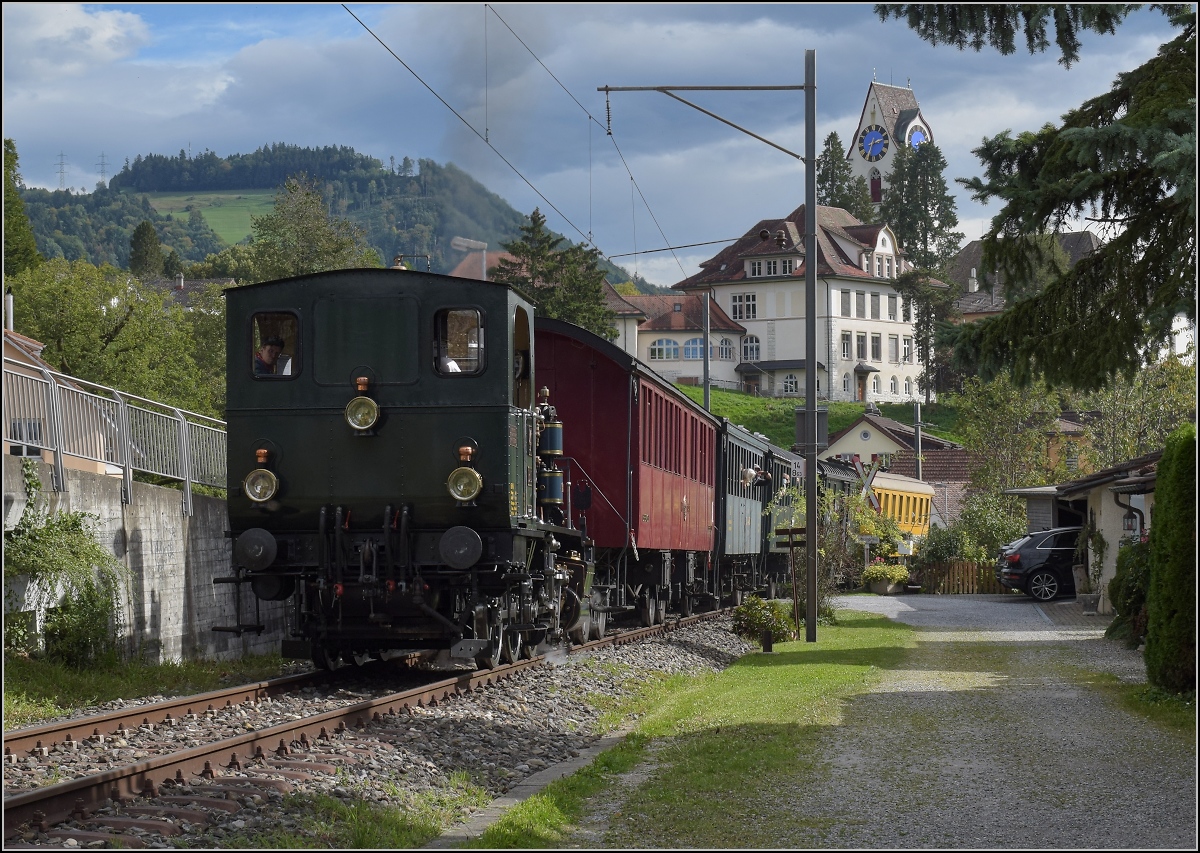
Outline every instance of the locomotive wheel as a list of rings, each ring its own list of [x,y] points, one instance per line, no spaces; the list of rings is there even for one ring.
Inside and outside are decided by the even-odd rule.
[[[656,606],[655,623],[660,625],[665,623],[668,609],[668,599],[659,599]]]
[[[486,638],[488,644],[485,648],[476,658],[476,665],[481,669],[491,669],[500,664],[504,650],[505,640],[505,629],[502,621],[486,625]]]
[[[340,654],[331,652],[329,649],[315,643],[312,645],[311,656],[315,668],[322,671],[332,671],[337,669],[340,664]]]
[[[657,598],[645,594],[639,598],[638,610],[640,623],[641,627],[650,627],[658,623],[657,620],[658,602]]]
[[[515,663],[525,655],[525,648],[524,637],[522,632],[509,628],[504,631],[504,636],[502,648],[502,659],[507,663]]]
[[[689,617],[693,615],[694,609],[694,603],[691,595],[685,591],[680,594],[680,609],[682,616]]]
[[[603,639],[607,631],[608,612],[597,612],[593,611],[591,615],[591,638],[596,640]]]

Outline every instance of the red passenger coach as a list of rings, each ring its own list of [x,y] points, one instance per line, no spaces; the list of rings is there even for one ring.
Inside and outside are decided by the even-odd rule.
[[[537,388],[545,388],[563,426],[564,465],[572,486],[573,514],[597,547],[595,589],[609,601],[593,600],[593,619],[608,606],[614,611],[637,609],[645,625],[662,621],[662,613],[672,601],[688,613],[698,599],[713,600],[716,580],[710,578],[710,555],[715,545],[714,518],[718,421],[638,360],[606,340],[570,323],[538,318],[535,323]]]

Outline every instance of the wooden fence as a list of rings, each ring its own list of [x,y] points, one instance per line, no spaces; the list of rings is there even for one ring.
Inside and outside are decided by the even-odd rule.
[[[921,592],[937,594],[1001,594],[1011,592],[1000,585],[994,576],[994,565],[990,563],[982,564],[964,561],[952,561],[944,563],[934,564],[925,569]]]

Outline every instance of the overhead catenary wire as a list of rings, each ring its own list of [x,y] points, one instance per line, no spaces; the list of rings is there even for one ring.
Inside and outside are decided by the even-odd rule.
[[[402,59],[367,25],[344,4],[342,4],[345,10],[386,50],[435,97],[490,149],[540,198],[590,245],[594,245],[572,220],[560,210],[513,164],[482,134],[475,128],[436,91],[427,83]]]
[[[485,131],[481,133],[410,66],[378,35],[346,5],[341,4],[348,14],[423,86],[469,129],[544,202],[570,226],[582,239],[584,243],[592,247],[603,257],[611,261],[611,257],[605,253],[595,244],[590,224],[591,208],[590,168],[589,173],[589,229],[586,234],[543,193],[490,141],[487,126],[486,57],[485,62]],[[485,49],[486,53],[486,14],[489,10],[503,24],[550,76],[584,112],[589,122],[600,123],[512,29],[490,4],[485,4]],[[665,242],[669,242],[648,203],[613,135],[608,128],[608,133],[620,160]],[[682,264],[676,256],[682,275],[687,276]],[[589,134],[589,160],[591,155]]]

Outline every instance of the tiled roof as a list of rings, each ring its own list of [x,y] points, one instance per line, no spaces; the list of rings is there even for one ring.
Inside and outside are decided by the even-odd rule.
[[[702,296],[694,294],[661,294],[623,297],[627,302],[644,313],[648,319],[639,326],[639,331],[704,331],[704,301]],[[741,335],[746,333],[746,328],[731,319],[715,300],[709,299],[709,332],[729,332]],[[677,304],[681,310],[674,310]]]
[[[844,429],[829,437],[829,445],[833,445],[844,436],[858,430],[865,421],[902,446],[913,448],[915,444],[915,427],[880,415],[864,414]],[[922,432],[922,451],[949,449],[962,449],[961,445],[938,437],[926,432]]]
[[[619,317],[637,318],[646,316],[645,311],[630,302],[631,297],[623,297],[608,281],[602,282],[605,305]]]
[[[158,279],[150,279],[144,282],[148,286],[168,295],[179,305],[185,308],[189,305],[191,295],[205,290],[209,285],[216,284],[227,287],[233,287],[238,282],[233,278],[205,279],[186,279],[181,276],[171,279],[162,278]]]
[[[876,117],[876,123],[882,125],[893,139],[903,141],[906,128],[919,112],[919,104],[911,88],[902,87],[873,82],[867,96],[868,101],[872,90],[883,114]]]
[[[803,281],[808,269],[803,236],[806,228],[806,207],[802,205],[784,218],[761,220],[743,236],[700,265],[700,272],[674,285],[674,289],[687,291],[718,284],[727,284],[745,279],[745,260],[751,258],[767,258],[773,255],[785,254],[802,258],[790,277]],[[844,209],[818,205],[817,252],[817,275],[847,278],[870,279],[876,278],[858,265],[858,259],[849,257],[833,237],[840,237],[851,243],[866,247],[873,246],[883,225],[865,225]],[[783,232],[780,246],[779,232]]]

